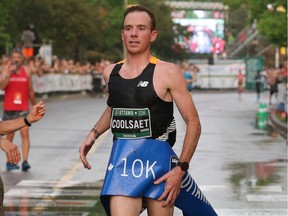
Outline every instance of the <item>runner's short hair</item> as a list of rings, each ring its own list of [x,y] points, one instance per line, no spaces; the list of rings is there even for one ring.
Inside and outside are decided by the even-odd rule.
[[[136,12],[145,12],[149,15],[151,22],[151,31],[157,30],[156,29],[156,19],[154,13],[152,11],[145,7],[140,5],[132,5],[127,8],[123,14],[122,27],[123,29],[124,27],[124,21],[126,17],[129,13]]]

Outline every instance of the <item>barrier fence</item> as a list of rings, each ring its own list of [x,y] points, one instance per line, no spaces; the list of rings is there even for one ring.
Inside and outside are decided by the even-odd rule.
[[[74,74],[76,75],[60,74],[48,74],[43,76],[39,77],[35,75],[32,76],[32,80],[35,93],[42,93],[59,92],[63,91],[72,92],[88,90],[92,90],[93,88],[93,77],[90,75],[80,75]],[[5,93],[1,90],[0,94],[2,95]]]

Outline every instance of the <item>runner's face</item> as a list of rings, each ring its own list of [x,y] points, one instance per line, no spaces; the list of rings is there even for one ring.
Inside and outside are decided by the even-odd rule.
[[[149,15],[145,12],[133,12],[128,14],[124,20],[124,27],[121,33],[123,42],[124,42],[126,48],[128,53],[137,54],[137,53],[141,53],[147,50],[149,50],[151,42],[155,41],[156,37],[157,37],[157,33],[155,30],[151,31],[151,21]]]

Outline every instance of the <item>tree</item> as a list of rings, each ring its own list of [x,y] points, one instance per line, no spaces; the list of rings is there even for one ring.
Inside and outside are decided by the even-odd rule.
[[[173,24],[171,16],[171,9],[165,5],[165,1],[163,0],[158,1],[150,0],[129,0],[127,6],[134,4],[140,4],[148,8],[152,9],[156,17],[157,21],[157,25],[158,37],[156,41],[152,46],[152,52],[160,58],[164,58],[168,60],[180,60],[184,59],[185,55],[185,51],[181,49],[175,49],[174,40],[176,36],[173,30]],[[120,60],[123,56],[123,46],[120,34],[122,25],[122,15],[125,9],[124,0],[119,4],[119,0],[104,1],[102,0],[89,0],[96,3],[99,6],[101,6],[103,11],[104,11],[103,22],[105,29],[102,33],[105,39],[102,43],[102,46],[97,49],[103,55],[108,56],[114,60]]]
[[[151,0],[139,0],[138,3],[148,8],[153,9],[153,12],[155,15],[157,23],[158,38],[157,39],[152,46],[152,52],[160,58],[177,61],[178,60],[183,61],[188,54],[185,51],[185,50],[175,45],[174,39],[177,37],[176,33],[173,29],[174,24],[173,23],[171,15],[172,10],[166,5],[164,0],[157,1]],[[178,33],[184,33],[180,30],[181,26],[178,26]]]
[[[122,22],[122,15],[124,11],[124,0],[119,5],[119,0],[111,0],[107,1],[103,0],[36,0],[5,0],[0,2],[0,10],[1,14],[0,21],[0,39],[0,47],[4,47],[3,40],[12,41],[14,46],[21,46],[20,36],[24,28],[30,24],[34,25],[44,43],[52,43],[53,47],[53,54],[59,57],[76,59],[77,60],[88,60],[95,61],[99,59],[104,58],[114,61],[120,60],[123,56],[123,47],[120,33]],[[174,45],[175,32],[173,30],[173,25],[171,15],[171,10],[165,4],[165,0],[154,1],[152,0],[129,0],[129,4],[140,3],[147,7],[152,8],[157,17],[159,37],[153,47],[153,53],[160,58],[180,60],[184,58],[185,53]]]
[[[266,37],[269,42],[279,47],[282,46],[287,47],[287,16],[286,12],[277,12],[276,10],[272,11],[267,11],[267,10],[263,12],[259,18],[258,27],[260,34]],[[287,5],[284,7],[287,8]]]
[[[240,7],[245,7],[248,12],[249,10],[249,16],[248,18],[249,24],[252,24],[253,20],[257,20],[258,26],[259,34],[263,36],[272,44],[279,46],[287,46],[287,0],[275,0],[277,1],[265,0],[258,1],[252,0],[223,0],[223,2],[229,6],[232,11]],[[282,6],[285,11],[277,11],[277,8]],[[272,7],[273,5],[273,10],[268,10],[268,6],[270,3]]]
[[[6,52],[5,48],[7,48],[13,45],[9,45],[11,44],[11,38],[9,34],[6,31],[5,27],[8,21],[9,15],[9,11],[11,7],[14,3],[14,0],[8,1],[10,0],[2,0],[4,1],[0,1],[0,12],[1,16],[0,17],[0,54],[1,52],[5,53]]]
[[[98,12],[99,8],[95,5],[84,0],[63,0],[59,1],[55,0],[40,0],[36,1],[32,0],[27,0],[23,1],[19,0],[15,0],[15,3],[9,9],[9,18],[7,24],[5,25],[5,29],[10,35],[15,46],[20,46],[20,36],[25,26],[32,24],[36,27],[44,41],[48,42],[52,40],[53,46],[53,52],[60,57],[71,58],[79,57],[77,51],[82,48],[87,48],[92,44],[95,46],[101,44],[101,31],[102,29],[101,18]]]

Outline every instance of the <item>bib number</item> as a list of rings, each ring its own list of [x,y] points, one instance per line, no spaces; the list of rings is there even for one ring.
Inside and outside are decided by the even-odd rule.
[[[151,137],[152,134],[151,129],[151,123],[150,112],[148,108],[139,109],[117,108],[113,108],[112,115],[111,124],[111,128],[112,132],[116,138],[131,139],[140,138]]]

